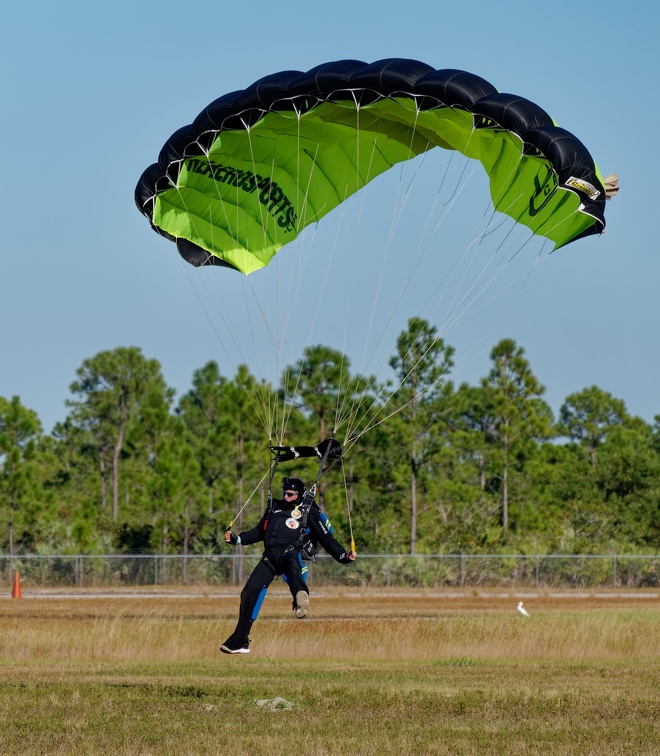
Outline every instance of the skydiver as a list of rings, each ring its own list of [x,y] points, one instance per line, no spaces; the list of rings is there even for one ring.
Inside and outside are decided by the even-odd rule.
[[[310,545],[319,543],[338,562],[348,564],[356,559],[355,553],[342,547],[332,534],[332,528],[316,503],[312,503],[306,515],[300,508],[307,489],[303,481],[295,478],[282,478],[282,500],[274,499],[256,527],[236,535],[229,528],[225,533],[225,542],[234,545],[248,545],[264,540],[263,556],[250,575],[241,593],[239,617],[235,630],[220,647],[221,652],[229,654],[249,654],[249,634],[271,582],[279,575],[285,576],[294,599],[295,616],[300,619],[305,618],[309,604],[309,591],[305,582],[307,569],[303,559],[303,549],[308,550]]]

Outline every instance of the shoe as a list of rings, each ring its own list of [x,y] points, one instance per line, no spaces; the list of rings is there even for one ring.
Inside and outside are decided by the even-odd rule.
[[[230,645],[226,642],[220,646],[221,652],[228,654],[246,654],[250,653],[249,644],[249,639],[244,645],[235,648]]]
[[[305,591],[299,591],[296,595],[296,605],[295,609],[296,617],[300,619],[306,616],[309,605],[309,594]]]

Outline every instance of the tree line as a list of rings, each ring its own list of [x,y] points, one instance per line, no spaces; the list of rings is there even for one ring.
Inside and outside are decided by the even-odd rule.
[[[24,553],[146,553],[211,554],[226,551],[222,533],[232,520],[236,531],[255,524],[264,508],[271,460],[267,444],[311,445],[338,429],[345,429],[345,460],[322,477],[318,496],[342,540],[348,539],[350,522],[358,550],[371,553],[657,553],[660,533],[660,415],[652,425],[628,414],[624,402],[593,385],[566,397],[556,418],[521,346],[505,338],[491,349],[489,372],[475,385],[452,382],[454,350],[428,321],[413,317],[398,338],[388,381],[351,373],[348,356],[322,345],[308,347],[298,362],[285,369],[277,386],[259,380],[243,365],[229,378],[213,360],[194,372],[190,390],[178,399],[165,381],[158,360],[146,358],[138,347],[120,347],[84,360],[71,386],[67,417],[45,435],[36,412],[22,405],[19,397],[0,398],[0,552],[12,555]],[[313,461],[282,464],[277,472],[313,481],[318,471]],[[273,481],[276,496],[280,475]]]

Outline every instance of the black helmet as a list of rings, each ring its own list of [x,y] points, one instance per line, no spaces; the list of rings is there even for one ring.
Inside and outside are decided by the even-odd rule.
[[[286,477],[282,479],[282,492],[283,496],[285,491],[290,490],[297,491],[301,499],[305,495],[306,489],[305,485],[302,480],[295,478],[286,478]]]

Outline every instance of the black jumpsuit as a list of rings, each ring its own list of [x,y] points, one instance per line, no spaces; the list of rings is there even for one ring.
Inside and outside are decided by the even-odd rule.
[[[223,645],[232,648],[240,648],[247,644],[251,626],[256,618],[268,588],[276,576],[285,574],[293,597],[300,591],[309,592],[305,582],[306,567],[301,556],[302,540],[311,540],[314,544],[318,543],[338,562],[349,563],[347,552],[332,535],[332,529],[316,503],[312,504],[307,517],[304,538],[301,540],[301,522],[303,518],[298,502],[290,503],[274,499],[271,508],[264,514],[256,527],[240,533],[240,544],[247,545],[264,540],[264,554],[252,572],[241,593],[239,618],[235,630]]]

